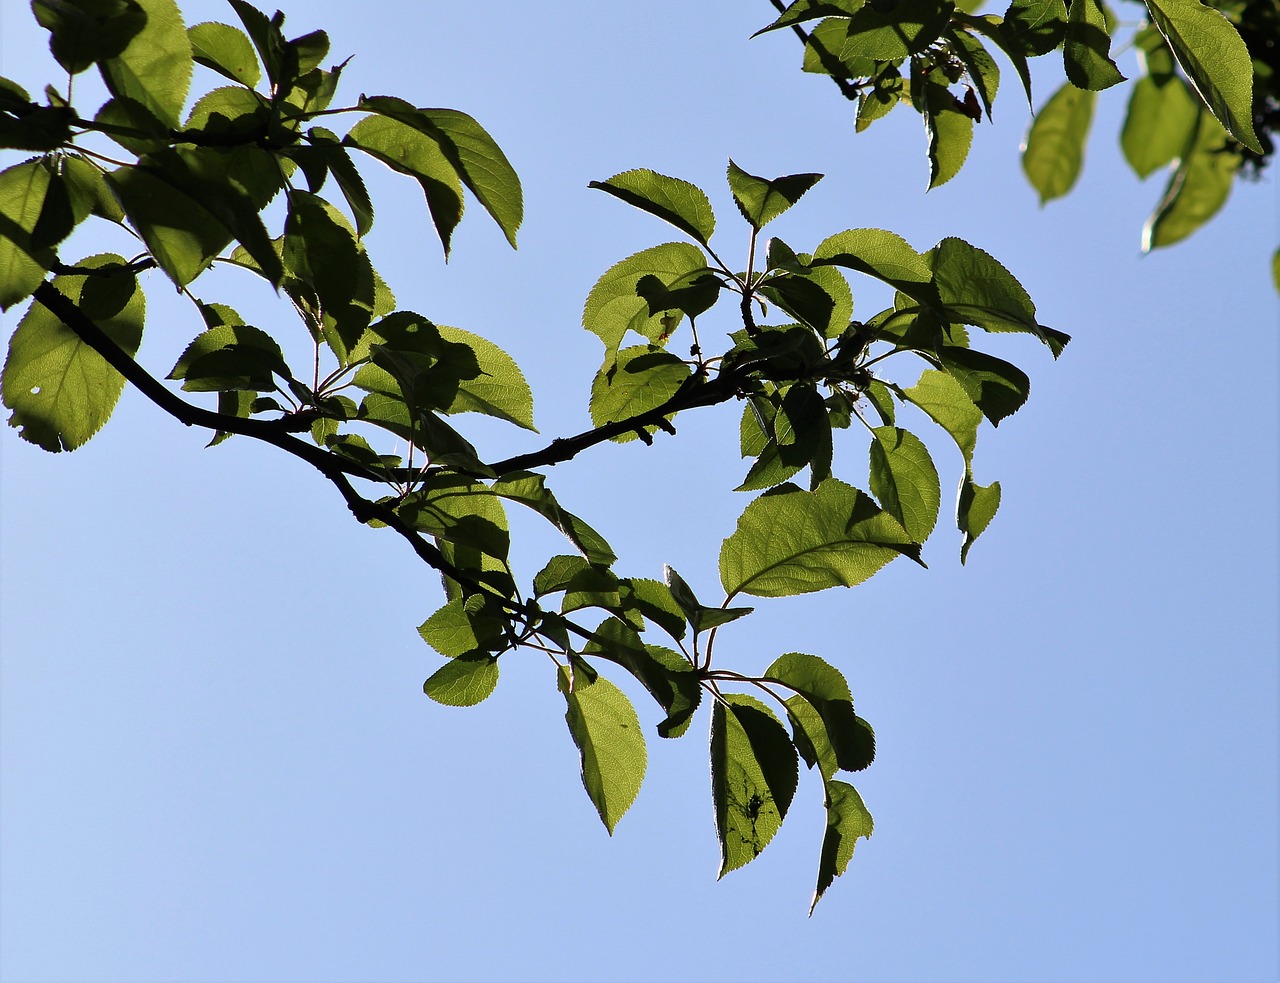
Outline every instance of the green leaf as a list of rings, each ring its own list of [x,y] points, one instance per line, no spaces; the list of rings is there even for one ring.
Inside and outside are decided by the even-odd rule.
[[[580,518],[562,509],[552,492],[546,487],[544,475],[526,471],[515,471],[504,475],[491,486],[494,493],[509,500],[519,502],[541,515],[564,534],[584,555],[590,563],[605,566],[612,564],[617,558],[603,537]]]
[[[1205,6],[1197,0],[1145,0],[1151,19],[1170,45],[1178,62],[1202,98],[1225,128],[1241,143],[1256,153],[1263,154],[1263,149],[1253,129],[1253,64],[1247,46],[1235,28],[1221,11]]]
[[[809,20],[834,16],[847,18],[861,6],[864,0],[794,0],[776,20],[753,34],[753,37]]]
[[[677,393],[691,373],[690,368],[679,358],[655,346],[633,346],[618,352],[616,361],[598,371],[592,385],[590,408],[593,425],[597,427],[630,419],[663,405]],[[612,438],[619,443],[637,438],[633,431]],[[650,425],[647,429],[651,433],[657,427]]]
[[[924,50],[941,35],[949,23],[955,5],[947,0],[884,0],[884,2],[866,3],[858,7],[849,19],[845,41],[839,53],[841,60],[847,64],[857,57],[896,62]]]
[[[147,15],[140,5],[132,0],[82,0],[72,3],[61,0],[32,0],[32,11],[38,23],[50,32],[50,50],[56,60],[70,75],[78,74],[100,60],[120,55],[132,39],[146,25]]]
[[[747,864],[756,858],[777,833],[793,798],[798,779],[796,752],[785,730],[764,704],[746,695],[730,694],[716,701],[713,712],[710,743],[713,800],[717,835],[723,857],[718,877]]]
[[[944,184],[957,174],[967,157],[972,140],[974,122],[954,96],[945,86],[932,82],[924,84],[919,100],[927,137],[930,172],[929,190]]]
[[[1063,0],[1013,0],[1005,13],[1002,32],[1009,45],[1026,55],[1035,56],[1045,55],[1056,48],[1063,40],[1067,29],[1067,7]]]
[[[928,261],[900,236],[881,229],[853,229],[830,236],[819,244],[813,255],[812,266],[835,265],[855,270],[880,280],[927,305],[936,306],[939,299],[931,283],[933,274]]]
[[[1035,118],[1023,144],[1022,167],[1029,181],[1039,194],[1041,205],[1067,194],[1075,184],[1083,167],[1086,141],[1091,124],[1096,96],[1095,92],[1066,83],[1054,93]]]
[[[808,173],[784,176],[769,180],[747,174],[730,159],[728,167],[728,182],[738,208],[746,220],[757,230],[786,211],[824,176],[820,174]]]
[[[168,375],[168,379],[182,379],[184,391],[203,392],[230,390],[272,391],[275,387],[274,373],[286,379],[291,377],[278,344],[270,335],[254,327],[242,325],[219,325],[208,329],[191,342]]]
[[[991,14],[976,16],[958,11],[953,18],[953,23],[957,26],[974,33],[983,35],[993,41],[1008,57],[1020,79],[1027,99],[1029,108],[1033,108],[1030,72],[1025,51],[1009,35],[1009,31],[1000,17]]]
[[[558,668],[558,685],[567,702],[566,721],[574,741],[580,751],[583,783],[610,835],[636,798],[645,773],[647,760],[645,744],[638,719],[630,702],[622,691],[602,677],[593,675],[586,663],[575,657],[568,666]]]
[[[1099,0],[1080,0],[1071,4],[1068,13],[1068,24],[1063,47],[1065,68],[1068,80],[1081,89],[1102,90],[1126,80],[1110,56],[1110,37],[1107,26],[1107,16]]]
[[[987,419],[995,426],[1002,420],[1016,412],[1025,402],[1029,395],[1030,381],[1026,374],[1010,363],[985,353],[957,346],[944,346],[936,353],[947,372],[960,383],[965,392]]]
[[[276,18],[268,19],[265,14],[243,0],[227,0],[242,22],[261,59],[273,88],[284,81],[284,76],[294,74],[286,71],[287,45],[280,29],[283,24],[283,15],[278,13]],[[296,59],[291,67],[296,70]]]
[[[853,312],[852,294],[843,275],[831,267],[821,266],[806,270],[803,274],[787,273],[771,277],[760,286],[759,291],[766,299],[779,306],[787,313],[830,338],[836,336],[847,327]]]
[[[332,174],[347,202],[355,221],[358,236],[365,236],[372,228],[374,212],[370,196],[362,178],[346,149],[332,132],[320,127],[313,127],[307,134],[309,146],[294,148],[294,157],[305,170],[308,165],[303,161],[312,160],[318,165],[318,180],[309,188],[313,193],[319,191],[326,173]]]
[[[371,116],[357,123],[343,139],[344,144],[360,150],[374,157],[398,172],[415,178],[421,186],[446,257],[450,251],[452,234],[463,214],[462,184],[460,178],[435,139],[404,123],[383,117]]]
[[[695,634],[732,622],[753,612],[755,608],[745,607],[732,608],[722,607],[708,607],[700,603],[689,586],[671,566],[664,564],[664,580],[673,598],[677,603]]]
[[[883,117],[896,107],[903,97],[905,86],[901,75],[892,63],[886,63],[883,69],[875,76],[870,87],[863,89],[859,97],[856,125],[856,132],[862,132],[876,120]]]
[[[698,275],[707,268],[707,259],[700,249],[690,243],[666,243],[637,252],[610,267],[594,285],[585,302],[582,321],[584,327],[599,336],[606,346],[606,361],[611,359],[628,331],[634,331],[656,344],[670,334],[674,328],[666,314],[672,313],[678,324],[680,312],[651,312],[649,302],[636,291],[642,278],[652,276],[669,288]]]
[[[683,735],[700,703],[702,690],[697,673],[689,662],[671,649],[643,643],[637,633],[616,617],[603,621],[586,647],[585,654],[597,655],[624,667],[641,683],[668,715],[657,727],[659,735],[665,738],[676,738]]]
[[[798,723],[804,733],[796,746],[815,751],[812,761],[806,754],[807,764],[821,763],[823,778],[829,780],[836,769],[861,771],[870,765],[875,755],[874,736],[867,724],[856,716],[848,683],[839,671],[821,658],[801,653],[790,653],[779,657],[762,674],[767,681],[779,683],[799,694],[785,701],[794,729]]]
[[[1000,75],[998,66],[982,44],[972,35],[963,31],[948,30],[947,36],[951,49],[962,62],[989,120],[991,119],[992,106],[999,87]]]
[[[479,651],[496,650],[503,647],[505,619],[492,610],[481,593],[468,597],[456,597],[432,614],[419,628],[420,636],[439,653],[448,659]]]
[[[442,410],[448,414],[475,412],[502,419],[528,430],[536,432],[533,422],[533,396],[527,380],[512,357],[493,342],[465,330],[437,324],[439,335],[447,343],[465,345],[471,349],[481,372],[474,377],[460,380],[455,400]]]
[[[230,79],[250,88],[256,87],[261,78],[260,67],[252,44],[248,36],[235,27],[215,22],[205,22],[193,26],[187,30],[192,47],[194,61]]]
[[[671,590],[665,583],[651,578],[627,578],[620,582],[623,589],[621,604],[631,623],[636,624],[630,615],[635,614],[659,627],[673,638],[680,641],[685,635],[687,630],[686,615],[674,598]]]
[[[503,152],[478,122],[466,114],[452,109],[419,109],[399,98],[377,96],[360,98],[359,108],[374,112],[406,124],[433,139],[463,183],[473,193],[499,226],[512,246],[516,246],[516,233],[523,219],[523,199],[519,179]]]
[[[1140,77],[1133,86],[1121,135],[1121,145],[1125,158],[1138,176],[1144,178],[1179,157],[1194,138],[1201,110],[1199,104],[1184,81],[1175,75],[1160,82],[1151,74]]]
[[[33,303],[11,337],[1,387],[4,405],[13,411],[8,423],[20,429],[20,437],[51,452],[78,449],[100,430],[113,411],[125,384],[124,378],[41,303]],[[140,345],[146,302],[135,277],[123,271],[109,276],[58,276],[51,282],[131,357]],[[94,269],[124,266],[124,257],[104,253],[81,261],[80,266]]]
[[[30,295],[44,279],[46,273],[58,259],[50,241],[38,244],[35,233],[41,222],[52,179],[50,170],[43,160],[33,159],[9,168],[0,173],[0,309],[7,309]]]
[[[232,235],[225,225],[192,197],[148,171],[128,165],[105,176],[120,201],[130,223],[138,233],[161,268],[178,287],[184,287],[202,273],[231,241]]]
[[[487,698],[496,688],[499,672],[496,657],[483,653],[468,653],[451,660],[434,672],[424,683],[424,693],[436,702],[450,706],[473,706]]]
[[[967,394],[959,382],[948,373],[927,368],[922,374],[916,385],[903,391],[903,395],[922,410],[952,436],[964,457],[966,464],[970,463],[976,445],[977,428],[983,418],[981,412]]]
[[[1217,119],[1202,110],[1194,142],[1184,151],[1178,167],[1173,174],[1162,199],[1144,227],[1142,245],[1143,252],[1172,244],[1185,238],[1212,218],[1226,202],[1242,157]]]
[[[957,524],[964,537],[961,549],[961,564],[965,564],[970,546],[988,526],[998,510],[1001,492],[999,481],[987,486],[976,485],[971,472],[967,467],[961,484],[957,509]]]
[[[145,12],[145,22],[120,53],[100,62],[101,73],[109,91],[118,98],[127,98],[142,105],[167,126],[176,128],[185,102],[193,71],[193,51],[176,0],[131,0]]]
[[[832,453],[831,425],[825,403],[813,385],[795,384],[788,387],[780,403],[772,413],[766,413],[764,421],[768,428],[763,448],[754,440],[748,445],[746,427],[749,418],[744,411],[743,451],[758,455],[758,460],[736,491],[764,489],[780,483],[807,466],[811,466],[815,483],[829,476]],[[757,408],[754,400],[747,410]]]
[[[935,526],[940,506],[940,484],[936,469],[925,445],[913,434],[900,428],[886,426],[873,429],[873,440],[870,446],[870,489],[886,512],[893,516],[916,542],[925,542]]]
[[[1056,359],[1070,339],[1069,335],[1037,323],[1033,303],[1023,287],[1001,264],[988,254],[960,239],[949,237],[941,241],[931,253],[935,285],[941,302],[950,320],[979,326],[990,332],[1024,332],[1033,334],[1049,347]]]
[[[428,487],[404,497],[396,507],[397,514],[415,529],[469,553],[462,554],[467,563],[481,569],[490,569],[472,554],[480,554],[498,561],[505,561],[510,548],[510,537],[507,517],[501,501],[488,487],[465,476],[446,474],[435,475]]]
[[[367,255],[344,215],[322,198],[303,191],[292,191],[289,196],[290,207],[285,226],[283,261],[288,272],[313,292],[321,311],[330,318],[342,346],[349,351],[363,335],[373,316],[376,289],[371,265]]]
[[[821,483],[815,491],[806,492],[788,483],[759,496],[744,511],[733,534],[724,541],[720,556],[721,582],[730,598],[740,592],[762,597],[788,596],[839,586],[853,586],[867,579],[901,553],[920,563],[919,548],[895,518],[880,509],[867,495],[832,477]]]
[[[847,783],[831,780],[826,783],[827,826],[821,851],[817,883],[810,909],[810,915],[825,892],[833,882],[835,877],[843,874],[852,858],[857,839],[872,836],[873,820],[856,789]]]
[[[604,181],[591,181],[589,187],[604,191],[640,209],[656,216],[685,232],[701,244],[706,245],[714,231],[715,219],[710,202],[703,191],[689,182],[657,173],[648,169],[633,169],[616,175]]]

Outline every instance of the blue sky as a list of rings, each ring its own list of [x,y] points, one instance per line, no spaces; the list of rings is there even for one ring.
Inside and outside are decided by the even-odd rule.
[[[471,112],[500,142],[525,182],[526,218],[517,252],[473,205],[445,266],[418,191],[406,180],[372,180],[378,214],[369,249],[404,307],[494,339],[518,359],[534,389],[540,435],[467,424],[491,459],[589,426],[585,399],[601,346],[578,325],[586,291],[614,260],[673,237],[667,227],[586,186],[627,168],[648,167],[701,184],[716,206],[725,253],[746,249],[723,178],[728,156],[756,175],[817,171],[828,175],[775,229],[798,250],[847,227],[888,227],[922,249],[959,235],[1002,260],[1035,297],[1042,321],[1075,336],[1060,361],[1024,337],[987,339],[1032,375],[1029,405],[978,442],[977,479],[1002,481],[1002,510],[961,569],[958,534],[943,526],[926,547],[930,570],[895,563],[861,587],[769,603],[717,643],[729,663],[758,671],[784,651],[812,652],[840,665],[880,741],[877,762],[855,781],[878,823],[810,920],[806,916],[823,824],[820,785],[804,774],[788,823],[761,859],[717,882],[703,714],[682,742],[651,740],[645,788],[610,839],[583,792],[552,669],[541,657],[506,656],[497,693],[474,710],[439,707],[420,693],[439,661],[414,630],[440,603],[438,582],[397,539],[356,525],[327,483],[299,463],[238,438],[214,449],[129,391],[106,429],[75,455],[46,455],[4,427],[0,437],[0,976],[5,980],[1268,980],[1277,977],[1277,301],[1268,273],[1277,232],[1275,178],[1237,188],[1222,216],[1181,246],[1142,258],[1138,234],[1164,176],[1140,184],[1123,165],[1116,141],[1125,95],[1102,94],[1085,173],[1072,196],[1040,210],[1015,153],[1029,118],[1011,74],[962,174],[929,195],[919,120],[903,108],[861,135],[833,87],[798,71],[799,45],[783,34],[747,41],[772,16],[770,4],[461,4],[308,2],[286,11],[293,34],[326,27],[337,59],[354,53],[342,89]],[[703,595],[717,593],[717,551],[743,506],[736,412],[690,414],[676,439],[603,448],[552,471],[557,496],[611,539],[625,574],[654,577],[669,562]],[[24,4],[0,8],[0,71],[35,90],[57,77]],[[162,376],[199,328],[156,273],[141,358]],[[301,326],[266,294],[233,277],[207,289],[276,334],[301,340]],[[851,436],[837,446],[836,474],[865,487],[865,445]],[[558,543],[532,523],[518,539],[527,576]],[[959,478],[959,455],[929,436],[946,489]],[[188,22],[234,19],[223,3],[184,3]],[[886,296],[855,282],[857,314],[879,311]],[[622,680],[650,728],[659,718]],[[1037,104],[1058,83],[1039,78]]]

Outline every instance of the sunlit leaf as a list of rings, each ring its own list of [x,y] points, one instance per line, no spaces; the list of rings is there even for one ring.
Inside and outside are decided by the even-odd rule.
[[[617,558],[603,537],[583,520],[563,509],[546,485],[544,476],[526,471],[516,471],[504,475],[492,485],[493,491],[500,496],[524,505],[546,518],[578,547],[590,563],[608,566]]]
[[[983,417],[981,412],[958,382],[949,373],[928,369],[922,373],[917,385],[903,391],[906,398],[921,409],[950,434],[963,454],[966,463],[970,462],[976,445],[977,429]]]
[[[1053,94],[1034,119],[1023,145],[1022,167],[1029,181],[1039,194],[1041,205],[1068,193],[1074,185],[1083,167],[1086,141],[1090,128],[1096,96],[1095,92],[1066,83]]]
[[[202,22],[188,29],[195,62],[211,69],[249,88],[255,87],[261,79],[260,67],[251,41],[242,31],[229,25],[215,22]]]
[[[874,428],[870,452],[869,487],[885,511],[898,520],[915,542],[925,542],[935,526],[941,501],[938,474],[926,447],[914,434],[897,427]]]
[[[145,22],[120,53],[99,62],[104,81],[113,95],[140,103],[168,126],[176,128],[185,102],[193,71],[193,51],[176,0],[131,0],[145,12]]]
[[[657,173],[648,169],[635,169],[620,173],[604,181],[591,181],[589,187],[604,191],[640,209],[663,219],[705,245],[714,231],[715,219],[710,202],[703,191],[689,182]]]
[[[645,277],[653,276],[668,288],[699,274],[707,267],[707,259],[699,248],[689,243],[666,243],[640,251],[615,264],[604,273],[593,287],[586,300],[582,320],[583,326],[601,338],[606,347],[606,361],[612,358],[628,331],[634,331],[656,344],[670,334],[672,327],[664,311],[651,313],[649,302],[637,292],[638,283]],[[677,323],[681,315],[673,311]]]
[[[52,178],[51,173],[44,161],[36,159],[24,162],[0,172],[0,309],[7,309],[30,295],[39,285],[57,258],[52,242],[37,245],[34,234],[41,219]]]
[[[770,180],[754,176],[742,170],[731,159],[728,166],[728,182],[738,208],[754,229],[759,229],[786,211],[822,178],[822,174],[808,173],[784,176]]]
[[[964,537],[961,549],[961,563],[965,564],[970,546],[988,526],[998,510],[1001,492],[999,481],[987,486],[976,485],[971,472],[967,467],[960,488],[957,509],[957,524]]]
[[[679,358],[655,346],[635,346],[618,352],[616,360],[599,370],[592,384],[590,410],[595,427],[632,418],[661,406],[677,393],[691,373],[690,368]],[[620,443],[637,438],[635,432],[628,432],[613,438]],[[651,424],[647,429],[651,432],[655,427]]]
[[[1217,119],[1202,110],[1194,142],[1184,152],[1154,213],[1144,226],[1142,244],[1143,251],[1172,244],[1185,238],[1213,217],[1227,201],[1242,157]]]
[[[810,915],[836,876],[843,874],[852,858],[857,839],[872,836],[873,820],[855,787],[841,781],[831,780],[826,783],[827,827],[821,850],[817,883],[810,909]]]
[[[1110,56],[1111,39],[1108,31],[1106,14],[1099,0],[1080,0],[1072,3],[1068,11],[1068,24],[1063,46],[1065,70],[1069,81],[1080,89],[1101,90],[1126,80]]]
[[[1161,82],[1149,74],[1138,79],[1133,86],[1121,135],[1121,146],[1127,161],[1140,178],[1144,178],[1182,155],[1195,136],[1201,109],[1200,105],[1183,80],[1175,76]]]
[[[487,698],[496,689],[499,673],[496,657],[482,653],[471,653],[462,655],[444,664],[424,682],[424,693],[437,702],[449,706],[473,706]]]

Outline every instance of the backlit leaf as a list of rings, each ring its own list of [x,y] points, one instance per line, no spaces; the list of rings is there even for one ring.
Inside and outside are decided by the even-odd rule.
[[[963,455],[966,463],[970,462],[976,445],[977,429],[983,417],[981,412],[969,397],[962,386],[949,373],[928,369],[922,373],[917,385],[903,391],[906,398],[921,409],[952,436]]]
[[[822,178],[822,174],[808,173],[784,176],[769,180],[750,175],[730,160],[728,168],[728,182],[738,208],[754,229],[759,229],[783,213],[795,203]]]
[[[1071,4],[1068,13],[1068,24],[1063,47],[1065,68],[1068,80],[1081,89],[1102,90],[1126,80],[1109,55],[1111,39],[1107,27],[1107,16],[1099,0],[1080,0]]]
[[[988,486],[977,485],[973,480],[971,472],[967,467],[960,488],[957,509],[957,524],[964,537],[961,549],[961,564],[965,564],[970,546],[988,526],[998,510],[1001,493],[999,482],[995,482]]]
[[[462,655],[444,664],[424,682],[424,693],[437,702],[449,706],[473,706],[487,698],[496,689],[499,673],[496,657],[482,653],[471,653]]]
[[[666,243],[640,251],[615,264],[604,273],[593,287],[586,300],[582,320],[583,326],[600,337],[606,347],[606,361],[612,358],[628,331],[634,331],[656,344],[673,330],[662,312],[651,312],[649,302],[637,292],[637,286],[643,277],[654,276],[665,286],[670,287],[696,275],[707,267],[707,259],[699,248],[689,243]],[[675,311],[677,323],[681,315]]]
[[[44,161],[36,159],[27,161],[0,172],[0,309],[7,309],[30,295],[40,284],[57,257],[52,243],[36,244],[33,235],[41,218],[52,177]]]
[[[1023,145],[1022,167],[1029,181],[1039,194],[1041,205],[1068,193],[1074,185],[1083,167],[1086,142],[1091,123],[1096,96],[1095,92],[1067,83],[1058,89],[1035,117]]]
[[[1121,134],[1121,146],[1127,161],[1140,178],[1144,178],[1181,155],[1194,138],[1201,109],[1200,105],[1183,80],[1175,75],[1161,82],[1149,74],[1138,79],[1132,89]]]
[[[636,346],[619,351],[615,362],[599,370],[592,384],[590,410],[593,423],[596,427],[633,418],[663,405],[678,391],[691,373],[690,368],[679,358],[655,346]],[[619,443],[637,438],[633,431],[614,437]]]
[[[583,520],[561,508],[555,497],[545,484],[545,476],[526,471],[516,471],[504,475],[492,485],[493,491],[501,497],[523,504],[544,517],[568,537],[575,546],[580,549],[590,563],[608,566],[617,558],[603,537]]]
[[[874,428],[870,452],[869,487],[885,511],[898,520],[915,542],[925,542],[936,524],[941,498],[938,474],[926,447],[914,434],[897,427]]]
[[[120,53],[99,63],[106,85],[113,95],[140,103],[169,127],[177,128],[193,72],[193,51],[176,0],[131,0],[145,12],[145,22]]]
[[[194,60],[198,63],[250,88],[256,87],[261,78],[260,67],[251,41],[242,31],[229,25],[215,22],[203,22],[195,25],[188,29]]]
[[[1218,120],[1202,110],[1195,140],[1183,154],[1178,166],[1171,177],[1162,199],[1144,227],[1142,245],[1143,251],[1172,244],[1185,238],[1213,217],[1227,201],[1242,158]]]
[[[711,205],[705,193],[689,182],[657,173],[648,169],[635,169],[620,173],[604,181],[591,181],[589,187],[604,191],[640,209],[663,219],[705,245],[714,232],[715,220]]]
[[[583,784],[610,834],[637,796],[646,770],[647,754],[641,727],[633,707],[623,692],[604,678],[590,673],[581,660],[573,658],[569,667],[558,668],[558,685],[567,702],[566,721],[574,741],[580,752]]]
[[[854,786],[832,779],[826,783],[827,828],[822,845],[817,882],[810,910],[810,915],[836,876],[843,874],[852,858],[857,840],[872,835],[874,821]]]

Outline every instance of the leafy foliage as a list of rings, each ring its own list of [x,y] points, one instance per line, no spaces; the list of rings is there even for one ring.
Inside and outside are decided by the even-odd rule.
[[[902,555],[920,564],[942,508],[941,482],[928,442],[898,421],[898,406],[939,427],[961,450],[957,527],[962,561],[993,519],[1001,490],[973,482],[978,430],[1000,424],[1025,403],[1031,384],[1020,368],[972,346],[969,331],[1029,334],[1059,356],[1069,336],[1044,324],[1018,279],[984,250],[951,236],[922,252],[887,229],[846,228],[799,249],[760,234],[822,179],[816,172],[762,178],[729,161],[726,187],[744,224],[722,229],[707,193],[692,182],[637,167],[591,185],[664,222],[684,238],[646,247],[609,266],[586,295],[582,324],[605,348],[587,398],[593,429],[498,461],[465,436],[463,414],[481,414],[533,432],[533,395],[515,360],[490,340],[398,306],[365,244],[376,215],[363,173],[384,166],[417,182],[446,257],[469,195],[514,247],[524,210],[520,179],[493,138],[471,116],[383,95],[336,101],[345,62],[325,67],[330,39],[320,30],[290,39],[283,16],[228,0],[241,26],[209,22],[185,28],[174,0],[35,1],[54,59],[72,76],[97,67],[112,99],[90,119],[51,87],[41,104],[11,82],[0,84],[0,144],[24,157],[0,172],[0,305],[31,304],[9,343],[2,398],[25,439],[49,451],[78,448],[106,422],[126,382],[183,423],[268,443],[307,462],[335,485],[358,521],[393,530],[442,581],[441,603],[418,632],[446,661],[425,679],[424,694],[444,706],[475,706],[496,691],[501,660],[520,650],[552,661],[586,791],[610,834],[638,795],[648,759],[641,721],[627,694],[601,671],[618,667],[658,705],[658,736],[677,740],[709,703],[712,800],[724,874],[754,860],[778,832],[799,785],[799,760],[818,770],[827,817],[814,904],[843,871],[872,820],[854,786],[836,777],[871,765],[876,741],[840,670],[815,655],[784,653],[761,675],[740,674],[719,658],[752,607],[733,604],[740,595],[769,599],[861,583]],[[990,113],[1001,75],[982,38],[995,42],[1030,89],[1025,59],[1065,45],[1069,62],[1096,87],[1109,82],[1104,9],[1094,1],[1014,3],[1005,19],[975,17],[933,0],[868,5],[851,0],[803,0],[788,7],[771,28],[821,21],[806,36],[806,66],[860,84],[859,129],[905,100],[925,117],[933,186],[962,166],[976,118]],[[681,414],[730,402],[742,405],[738,431],[748,502],[719,552],[722,599],[666,568],[662,580],[624,574],[606,536],[561,503],[544,472],[605,441],[651,441],[675,432]],[[1222,141],[1245,137],[1239,96],[1211,60],[1187,73],[1236,114],[1225,131],[1200,109],[1184,177],[1150,233],[1157,244],[1186,233],[1220,187]],[[215,394],[216,411],[189,402],[135,359],[145,319],[143,278],[155,270],[193,304],[192,338],[166,376],[185,393]],[[204,292],[215,264],[271,285],[299,318],[313,349],[306,372],[291,367],[278,338]],[[546,557],[536,573],[512,563],[510,506],[529,508],[565,537],[570,552]],[[94,219],[141,253],[65,260],[74,230]],[[1162,4],[1180,63],[1198,50],[1202,16]],[[863,277],[891,288],[892,307],[855,321],[853,292]],[[729,267],[717,251],[725,234],[746,241],[747,269]],[[1079,129],[1079,106],[1056,124],[1060,142]],[[190,95],[197,68],[216,76],[216,88]],[[1061,191],[1073,175],[1046,163]]]
[[[1272,136],[1280,125],[1280,74],[1276,70],[1276,39],[1280,34],[1280,7],[1268,0],[1142,0],[1144,19],[1129,39],[1118,39],[1119,21],[1103,0],[1012,0],[1003,13],[977,13],[982,2],[953,4],[950,0],[894,0],[872,3],[855,0],[772,0],[780,15],[757,34],[789,28],[804,42],[804,71],[830,76],[845,97],[856,102],[859,133],[900,104],[911,106],[923,119],[931,189],[949,180],[964,166],[976,124],[991,116],[1000,76],[996,51],[1014,67],[1030,104],[1033,84],[1028,60],[1060,52],[1067,81],[1042,104],[1024,143],[1023,169],[1044,203],[1068,193],[1081,173],[1096,93],[1127,81],[1112,58],[1112,50],[1133,45],[1139,49],[1142,74],[1133,81],[1122,137],[1127,159],[1141,179],[1167,164],[1173,170],[1168,186],[1142,237],[1144,250],[1176,242],[1210,219],[1225,201],[1237,172],[1259,173],[1275,152]]]

